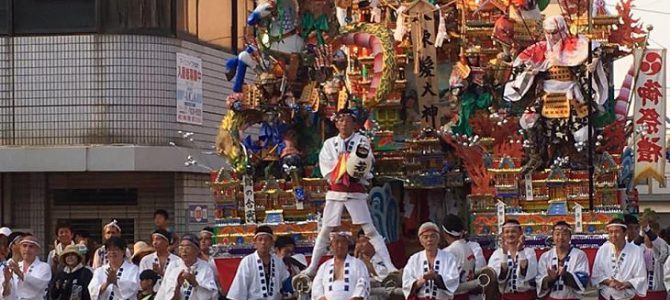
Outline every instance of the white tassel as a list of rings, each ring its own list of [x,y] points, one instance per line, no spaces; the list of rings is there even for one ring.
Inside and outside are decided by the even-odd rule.
[[[440,48],[443,44],[447,37],[446,24],[446,22],[443,14],[440,10],[440,9],[439,5],[436,5],[440,17],[439,19],[438,32],[434,43],[435,47]]]
[[[379,0],[372,0],[370,5],[371,7],[371,22],[374,23],[380,23],[381,21],[381,16],[382,12],[380,8],[379,7]]]
[[[347,10],[343,8],[337,7],[336,8],[336,17],[341,27],[347,26],[346,25]]]
[[[400,6],[396,12],[397,12],[398,16],[397,15],[396,28],[394,34],[394,39],[400,43],[403,39],[404,35],[406,34],[407,30],[405,26],[405,17],[403,13],[407,8],[404,6]]]

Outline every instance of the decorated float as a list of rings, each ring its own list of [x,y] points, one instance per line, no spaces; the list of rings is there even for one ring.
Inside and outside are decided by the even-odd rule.
[[[414,252],[416,229],[425,220],[441,221],[447,213],[459,214],[469,221],[470,237],[491,248],[505,218],[519,219],[529,245],[544,249],[552,223],[566,219],[576,230],[575,242],[581,247],[596,247],[603,242],[604,225],[613,217],[638,212],[634,184],[647,178],[664,179],[665,117],[649,115],[650,109],[665,111],[663,98],[664,77],[654,77],[665,53],[645,48],[648,31],[631,15],[632,0],[622,0],[613,11],[602,0],[588,1],[562,0],[550,5],[549,0],[392,1],[388,0],[262,0],[248,18],[249,35],[245,50],[226,63],[228,79],[233,81],[233,94],[227,95],[227,111],[219,129],[215,150],[231,166],[213,173],[210,182],[216,207],[215,241],[222,256],[240,256],[252,251],[251,240],[256,224],[272,224],[276,235],[291,235],[297,241],[299,250],[308,254],[318,231],[327,186],[318,169],[318,155],[322,141],[336,133],[331,117],[338,109],[349,108],[360,118],[360,129],[370,137],[376,159],[369,203],[376,228],[396,247],[390,247],[397,265],[403,265],[406,254]],[[613,78],[615,60],[631,55],[636,58],[620,90],[615,94]],[[635,98],[635,118],[631,122],[627,113]],[[255,81],[245,81],[249,72],[255,73]]]

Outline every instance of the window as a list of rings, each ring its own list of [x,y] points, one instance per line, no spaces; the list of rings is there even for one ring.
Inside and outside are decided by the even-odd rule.
[[[102,227],[110,221],[97,218],[92,218],[90,219],[58,219],[58,222],[66,221],[70,223],[75,233],[81,231],[85,231],[89,234],[91,239],[98,242],[102,241]],[[126,240],[129,243],[134,241],[134,219],[117,219],[118,224],[122,229],[122,238]],[[54,230],[50,231],[54,233]]]
[[[121,188],[117,189],[58,189],[52,190],[54,203],[55,206],[66,205],[137,205],[138,194],[138,190],[134,188],[128,188],[126,189]]]
[[[102,32],[113,33],[145,33],[170,34],[172,31],[172,18],[173,4],[175,0],[99,0]]]
[[[176,24],[177,32],[181,37],[186,36],[204,43],[220,47],[229,50],[239,50],[244,44],[244,31],[246,24],[246,18],[249,12],[253,9],[254,5],[253,0],[177,0],[177,9]],[[236,9],[236,13],[232,12]],[[236,40],[236,44],[232,42]]]
[[[14,33],[20,34],[51,33],[71,33],[92,32],[96,32],[96,0],[13,0],[13,15],[12,17]],[[7,11],[5,8],[5,17]]]

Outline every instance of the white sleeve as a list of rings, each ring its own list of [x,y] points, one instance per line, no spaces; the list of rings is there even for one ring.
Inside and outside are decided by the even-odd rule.
[[[212,299],[218,291],[212,269],[207,262],[203,262],[204,266],[197,276],[198,287],[194,289],[197,295],[198,295],[197,299]]]
[[[581,294],[581,293],[585,292],[585,290],[587,286],[583,285],[575,273],[578,272],[582,272],[586,274],[589,274],[589,262],[585,252],[581,251],[577,251],[576,254],[575,258],[577,261],[575,265],[575,267],[574,272],[570,272],[578,286],[579,286],[579,290],[577,292]]]
[[[633,254],[636,257],[634,258],[635,264],[632,266],[631,277],[627,282],[631,283],[634,289],[636,294],[641,297],[645,297],[648,288],[647,279],[646,268],[642,267],[635,267],[638,266],[645,266],[644,257],[642,248],[637,247]]]
[[[330,174],[335,168],[338,162],[338,158],[337,153],[331,150],[332,139],[327,139],[324,143],[320,151],[319,156],[319,168],[321,173],[323,177],[327,182],[330,178]]]
[[[368,270],[364,263],[355,257],[354,259],[356,266],[357,280],[352,297],[360,297],[364,299],[368,299],[370,289],[369,287],[370,279]]]
[[[502,251],[499,249],[495,251],[494,251],[492,255],[489,259],[488,266],[492,268],[495,272],[498,277],[498,281],[500,285],[506,284],[505,283],[509,277],[509,273],[508,276],[500,281],[501,268],[501,264],[503,263],[507,263],[506,258]],[[510,271],[509,269],[508,272]]]
[[[117,284],[112,286],[115,295],[119,295],[120,299],[130,299],[137,296],[137,293],[139,289],[139,277],[138,268],[133,265],[133,267],[127,270],[128,273],[124,273],[122,277],[117,280]]]
[[[88,288],[90,296],[92,300],[96,300],[99,299],[101,286],[105,283],[106,280],[105,271],[103,268],[99,268],[94,271],[94,273],[91,281],[89,284]]]
[[[446,288],[446,293],[449,297],[453,296],[455,292],[459,285],[460,281],[459,265],[455,256],[451,253],[445,252],[446,262],[445,260],[444,268],[440,271],[440,275]]]
[[[606,260],[604,253],[607,249],[601,246],[601,248],[597,252],[594,262],[594,265],[592,271],[591,282],[594,287],[598,288],[602,282],[608,278],[607,274],[605,272],[605,266],[602,265],[602,262]]]
[[[664,282],[666,287],[667,288],[665,289],[670,291],[670,260],[666,260],[666,261],[664,264],[664,273],[663,271],[664,277]]]
[[[249,256],[245,256],[241,261],[227,295],[227,298],[233,300],[245,300],[249,298],[250,286],[251,283],[248,277],[254,274],[252,270],[248,270],[247,266],[250,260]]]
[[[550,289],[544,290],[542,288],[542,283],[544,278],[548,276],[548,272],[547,271],[550,266],[548,262],[549,258],[549,254],[550,254],[552,250],[549,250],[541,255],[538,265],[536,280],[537,290],[538,297],[542,298],[549,294]]]
[[[173,265],[172,262],[166,271],[165,275],[158,291],[156,295],[155,299],[171,299],[175,289],[176,281],[175,272],[173,271],[174,267],[172,268],[169,267]]]
[[[416,273],[415,266],[417,263],[418,255],[415,255],[410,258],[404,268],[402,274],[402,288],[405,298],[409,297],[412,290],[413,285],[420,275]]]
[[[32,272],[24,273],[24,277],[23,284],[27,286],[32,290],[42,291],[47,289],[49,283],[51,279],[51,266],[45,263],[40,263],[38,267]]]
[[[318,269],[317,273],[312,283],[311,295],[313,300],[317,300],[321,297],[325,297],[325,290],[323,284],[323,282],[324,270],[327,264],[327,262],[322,264],[321,265]]]
[[[141,272],[148,269],[153,269],[153,262],[150,258],[151,255],[145,255],[141,260],[139,266],[139,271]]]
[[[94,269],[94,270],[102,266],[103,265],[102,262],[103,262],[102,258],[101,249],[103,248],[98,248],[95,252],[93,256],[92,269]]]
[[[654,254],[656,255],[656,259],[663,264],[666,262],[670,251],[669,247],[666,241],[660,237],[658,237],[653,241],[652,242],[654,250]]]
[[[534,249],[524,248],[524,251],[520,252],[524,255],[528,262],[528,265],[525,276],[521,274],[521,268],[519,268],[519,278],[525,282],[528,282],[530,286],[532,286],[531,282],[535,281],[537,274],[537,267],[538,269],[537,261],[537,257]]]
[[[472,249],[475,256],[476,262],[475,260],[477,270],[487,266],[486,258],[484,257],[482,248],[479,244],[475,242],[477,244],[470,248]]]
[[[47,259],[46,263],[50,266],[51,266],[53,262],[53,258],[55,253],[55,249],[53,250],[52,250],[48,253],[47,258]]]

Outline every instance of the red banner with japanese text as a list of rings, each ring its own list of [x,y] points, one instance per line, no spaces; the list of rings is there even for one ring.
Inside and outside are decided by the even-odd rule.
[[[666,137],[665,133],[666,127],[665,122],[666,106],[665,102],[666,98],[666,49],[636,49],[636,57],[640,57],[639,52],[642,52],[638,76],[635,87],[634,121],[635,131],[635,164],[634,183],[638,184],[650,178],[657,180],[661,187],[665,187],[665,167]]]

